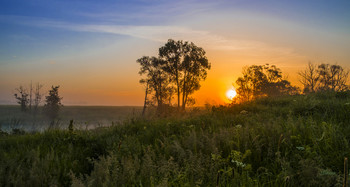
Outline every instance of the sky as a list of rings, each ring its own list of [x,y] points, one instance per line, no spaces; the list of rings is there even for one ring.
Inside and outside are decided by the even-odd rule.
[[[143,56],[156,56],[160,47],[169,39],[189,41],[204,49],[212,67],[206,80],[201,83],[201,89],[194,94],[198,105],[208,104],[222,104],[228,101],[225,94],[240,75],[243,67],[252,65],[273,64],[280,68],[287,79],[295,85],[299,85],[297,73],[305,68],[308,62],[337,64],[350,69],[350,1],[308,0],[214,0],[169,0],[32,0],[0,0],[0,104],[15,104],[15,88],[39,82],[44,85],[43,92],[47,92],[52,85],[60,85],[60,94],[63,98],[63,105],[95,105],[138,106],[143,104],[144,88],[140,84],[139,65],[135,61]]]

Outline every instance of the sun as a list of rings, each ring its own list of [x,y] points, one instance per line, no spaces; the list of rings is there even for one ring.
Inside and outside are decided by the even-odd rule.
[[[226,93],[227,98],[230,100],[232,100],[237,94],[236,90],[233,88],[234,89],[229,89]]]

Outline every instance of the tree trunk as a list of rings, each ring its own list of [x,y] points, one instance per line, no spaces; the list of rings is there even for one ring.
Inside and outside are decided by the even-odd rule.
[[[178,111],[180,107],[180,88],[178,75],[178,71],[175,72],[177,72],[176,77],[177,89],[178,103]]]
[[[187,72],[185,71],[184,75],[183,90],[182,105],[182,111],[185,111],[187,97],[186,82],[186,76]]]
[[[147,83],[145,93],[144,108],[143,106],[142,116],[146,115],[145,114],[147,102],[148,88],[148,81]]]
[[[32,93],[33,89],[32,82],[31,80],[30,89],[30,95],[29,106],[29,110],[31,113],[32,109]]]

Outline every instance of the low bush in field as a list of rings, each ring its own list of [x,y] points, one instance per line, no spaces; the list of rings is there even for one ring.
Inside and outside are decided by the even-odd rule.
[[[211,112],[179,118],[175,116],[165,119],[132,119],[122,124],[107,128],[100,128],[88,131],[51,130],[43,133],[7,135],[2,132],[0,139],[0,186],[23,185],[95,186],[139,185],[146,186],[160,185],[181,186],[283,186],[342,186],[343,159],[350,156],[349,142],[350,130],[349,121],[350,99],[348,95],[330,94],[324,95],[293,96],[278,98],[266,98],[243,104],[226,107],[213,107]]]

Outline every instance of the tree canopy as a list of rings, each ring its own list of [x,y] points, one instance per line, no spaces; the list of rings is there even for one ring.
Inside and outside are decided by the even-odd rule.
[[[288,80],[284,79],[282,75],[282,71],[274,65],[265,64],[267,65],[254,65],[247,67],[243,68],[242,72],[243,76],[238,78],[236,81],[237,87],[238,85],[237,92],[238,95],[237,100],[242,102],[251,100],[257,98],[262,97],[273,96],[277,96],[289,94],[293,94],[297,93],[298,89],[292,85]]]
[[[52,86],[51,90],[49,90],[49,95],[47,96],[46,97],[44,108],[44,111],[49,118],[53,120],[56,118],[57,118],[60,106],[62,106],[61,102],[62,98],[62,97],[59,96],[58,92],[59,86]]]
[[[164,104],[171,105],[174,92],[177,96],[177,108],[184,110],[187,105],[194,103],[194,99],[189,96],[200,88],[200,81],[205,80],[207,76],[207,72],[212,67],[205,55],[205,50],[191,42],[181,40],[177,41],[170,39],[165,45],[159,48],[159,52],[158,57],[152,57],[144,56],[136,61],[141,65],[139,73],[141,75],[146,75],[146,77],[142,78],[140,82],[148,85],[146,89],[149,89],[153,93],[153,97],[157,104],[158,108],[161,108]]]

